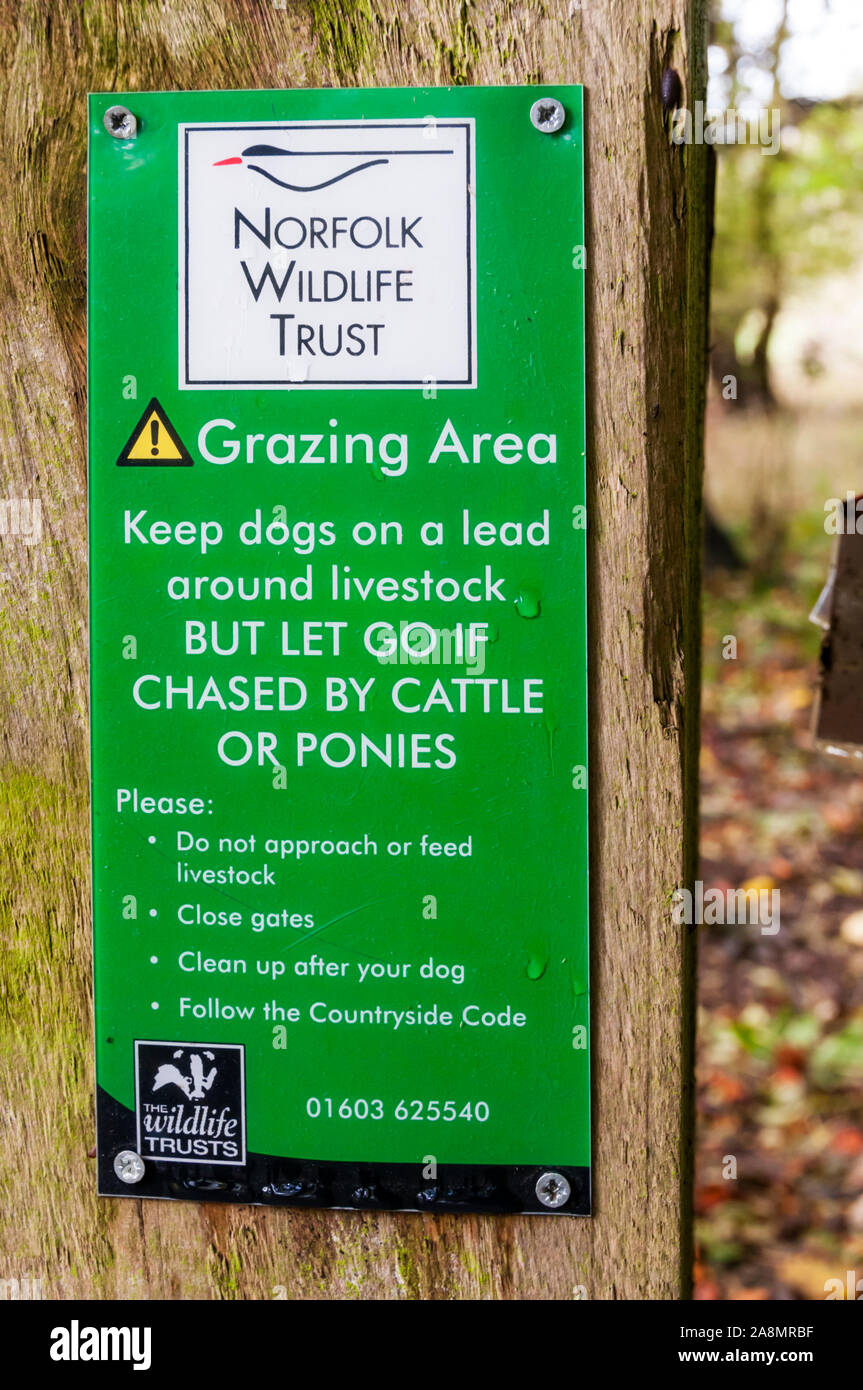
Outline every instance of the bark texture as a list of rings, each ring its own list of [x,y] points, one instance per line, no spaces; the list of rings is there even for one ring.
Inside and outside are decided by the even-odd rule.
[[[690,943],[670,921],[670,894],[694,872],[698,709],[698,609],[702,408],[706,349],[705,150],[671,146],[662,107],[662,71],[676,68],[687,107],[705,95],[703,0],[430,0],[274,0],[92,0],[76,7],[56,0],[0,0],[0,58],[6,77],[0,107],[0,487],[3,499],[40,498],[43,529],[38,545],[8,532],[0,538],[0,816],[2,973],[0,1278],[40,1278],[46,1298],[675,1298],[688,1291],[692,992]],[[593,1220],[333,1213],[97,1199],[94,1193],[87,775],[85,225],[86,92],[94,90],[510,83],[581,81],[587,88],[589,463],[591,609],[595,1214]]]

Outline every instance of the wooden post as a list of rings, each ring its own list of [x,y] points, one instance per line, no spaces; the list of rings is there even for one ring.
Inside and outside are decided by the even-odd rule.
[[[213,6],[194,0],[96,0],[85,6],[23,0],[0,17],[5,84],[0,191],[0,451],[3,498],[41,500],[41,540],[5,532],[0,543],[2,770],[0,786],[3,957],[0,1089],[5,1110],[0,1242],[5,1276],[40,1278],[45,1298],[676,1298],[688,1294],[693,983],[690,941],[671,924],[670,893],[693,877],[696,834],[701,446],[706,349],[706,150],[672,145],[662,103],[662,73],[676,69],[687,108],[705,96],[704,0],[605,0],[400,4],[393,0],[295,0]],[[360,1214],[95,1198],[88,868],[85,431],[85,93],[89,90],[520,83],[582,82],[587,90],[589,450],[595,1124],[595,1217],[590,1219]]]

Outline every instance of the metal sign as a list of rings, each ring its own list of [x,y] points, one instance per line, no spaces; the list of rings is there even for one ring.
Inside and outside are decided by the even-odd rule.
[[[582,92],[569,88],[183,93],[90,98],[90,505],[94,930],[100,1193],[316,1206],[588,1214],[589,1122]]]

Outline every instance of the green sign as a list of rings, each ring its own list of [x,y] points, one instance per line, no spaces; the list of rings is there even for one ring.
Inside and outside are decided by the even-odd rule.
[[[582,90],[557,88],[170,93],[90,98],[90,502],[94,921],[100,1192],[312,1205],[587,1214],[590,1205]]]

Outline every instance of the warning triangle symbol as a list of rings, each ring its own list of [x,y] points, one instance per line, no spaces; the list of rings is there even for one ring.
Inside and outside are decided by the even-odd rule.
[[[155,396],[150,401],[117,460],[118,466],[154,467],[175,466],[185,467],[193,465],[193,460]]]

